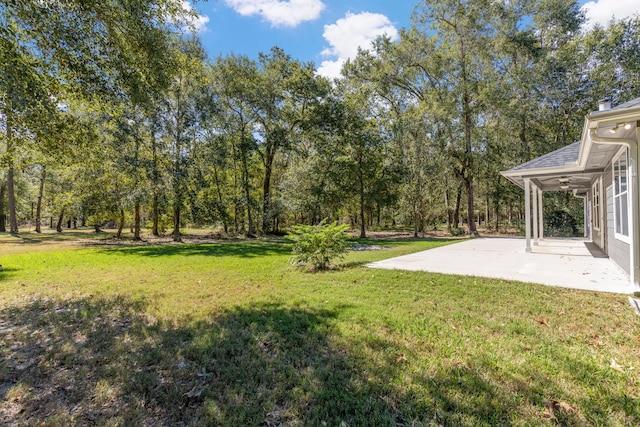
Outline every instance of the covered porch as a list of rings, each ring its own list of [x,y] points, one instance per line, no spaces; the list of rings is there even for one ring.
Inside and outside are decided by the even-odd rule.
[[[581,148],[581,140],[523,164],[501,173],[508,179],[523,189],[525,197],[525,252],[535,252],[535,248],[545,239],[544,226],[544,219],[543,192],[554,191],[561,191],[570,192],[576,197],[583,199],[584,219],[584,238],[591,238],[591,208],[588,196],[592,190],[593,183],[603,172],[619,147],[608,145],[597,145],[593,146],[586,166],[579,166],[578,161]]]

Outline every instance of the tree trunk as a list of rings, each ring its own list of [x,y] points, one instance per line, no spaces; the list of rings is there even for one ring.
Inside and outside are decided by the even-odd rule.
[[[158,208],[159,199],[158,195],[159,181],[158,160],[157,155],[157,141],[155,135],[156,120],[154,115],[150,130],[151,136],[152,160],[152,182],[153,186],[152,207],[152,235],[158,238],[159,234],[158,226],[159,216],[159,206]]]
[[[364,185],[362,173],[360,173],[359,180],[359,187],[360,209],[360,238],[366,238],[365,215],[364,210],[365,204],[364,189]]]
[[[5,205],[6,187],[6,183],[2,183],[0,187],[0,232],[6,232],[6,220]]]
[[[177,242],[181,242],[180,223],[181,217],[180,219],[181,211],[180,206],[177,204],[174,205],[173,213],[174,227],[172,233],[172,235],[173,241]]]
[[[467,177],[464,181],[465,188],[467,195],[467,216],[468,234],[473,235],[478,235],[474,215],[474,200],[472,188],[473,186],[472,177]]]
[[[12,117],[11,106],[8,106],[5,113],[6,136],[7,142],[7,150],[9,165],[7,179],[7,191],[9,215],[10,234],[17,234],[19,230],[18,229],[16,208],[16,204],[14,184],[14,177],[13,138]]]
[[[64,217],[65,208],[63,208],[61,212],[57,222],[56,231],[60,234],[63,230],[62,226]]]
[[[246,152],[243,148],[241,151],[243,168],[242,175],[243,187],[246,206],[246,211],[248,224],[247,237],[255,237],[254,223],[251,210],[251,201],[250,194],[249,175]]]
[[[133,238],[136,242],[137,241],[141,240],[141,225],[140,206],[140,202],[136,202],[134,208],[134,228],[133,232],[134,234]]]
[[[454,209],[453,214],[453,228],[457,228],[459,227],[460,219],[460,209],[461,201],[462,189],[462,185],[458,184]]]
[[[464,140],[465,144],[463,168],[462,172],[463,180],[467,194],[467,217],[468,233],[471,235],[478,235],[474,217],[473,177],[473,164],[471,136],[473,126],[472,122],[471,99],[466,65],[466,45],[461,38],[460,51],[460,59],[462,86],[462,108],[464,127]]]
[[[451,231],[452,223],[452,211],[450,206],[450,202],[449,187],[447,183],[445,190],[445,207],[446,211],[447,229]]]
[[[270,231],[270,220],[269,216],[270,204],[270,190],[272,169],[273,157],[265,162],[265,172],[263,186],[263,210],[262,229],[265,234],[268,234]]]
[[[487,186],[487,191],[485,195],[485,213],[484,224],[485,228],[489,229],[490,215],[490,203],[488,185]]]
[[[242,203],[242,196],[244,179],[242,173],[242,169],[238,165],[238,159],[241,159],[237,154],[237,144],[232,144],[233,156],[233,201],[234,205],[233,218],[234,233],[240,233],[241,223],[244,228],[244,219],[241,220],[242,212],[243,208]],[[240,170],[240,178],[238,178],[239,172]],[[239,184],[240,180],[242,184]]]
[[[158,225],[159,217],[158,195],[154,193],[153,197],[152,206],[152,235],[156,237],[160,236],[159,235]]]
[[[172,239],[176,242],[182,242],[181,237],[180,228],[181,216],[182,192],[180,187],[182,183],[180,182],[181,180],[179,176],[181,172],[179,162],[181,161],[177,157],[176,160],[173,180],[174,192],[173,222]],[[179,154],[175,155],[178,157]]]
[[[122,235],[122,231],[124,227],[125,217],[125,213],[123,208],[121,208],[120,211],[120,215],[117,233],[116,236],[117,239],[121,239]]]
[[[227,214],[224,203],[218,174],[218,169],[214,160],[213,164],[214,172],[214,178],[216,186],[216,189],[218,197],[219,207],[220,205],[219,211],[223,224],[225,234],[228,233],[228,221]]]

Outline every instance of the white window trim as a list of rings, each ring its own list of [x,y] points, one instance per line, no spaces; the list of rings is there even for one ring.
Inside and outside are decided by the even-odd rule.
[[[612,168],[612,184],[613,222],[613,230],[615,239],[631,244],[631,220],[630,179],[630,161],[628,153],[628,148],[625,146],[620,149],[613,159],[611,164]],[[615,178],[616,180],[615,164],[623,155],[627,155],[627,165],[626,169],[627,183],[626,193],[627,199],[627,220],[630,222],[627,224],[628,236],[617,232],[617,217],[616,189]]]
[[[600,180],[600,177],[597,177],[592,186],[592,219],[593,229],[599,231],[601,230],[601,226],[602,194],[602,188]],[[595,195],[596,193],[596,188],[597,190],[597,205]]]

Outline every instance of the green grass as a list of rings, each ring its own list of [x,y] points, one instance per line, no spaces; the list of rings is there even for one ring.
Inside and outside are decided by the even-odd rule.
[[[316,273],[299,272],[289,265],[290,244],[285,241],[228,242],[196,245],[72,246],[63,241],[51,245],[32,235],[30,244],[4,235],[0,239],[0,331],[0,424],[31,425],[239,425],[361,426],[424,425],[640,425],[639,321],[623,296],[561,289],[498,280],[363,268],[362,263],[435,247],[449,242],[437,240],[366,241],[389,247],[381,251],[350,252],[339,269]]]

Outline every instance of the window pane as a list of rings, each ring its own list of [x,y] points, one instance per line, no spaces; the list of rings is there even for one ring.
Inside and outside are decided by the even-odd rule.
[[[620,199],[621,198],[617,197],[614,199],[615,207],[615,213],[614,217],[615,227],[615,233],[621,234],[621,221],[620,214],[621,210],[620,205]]]
[[[626,194],[620,197],[621,201],[621,213],[620,217],[621,219],[622,229],[621,234],[627,236],[629,235],[628,226],[628,211],[627,200],[627,196]]]

